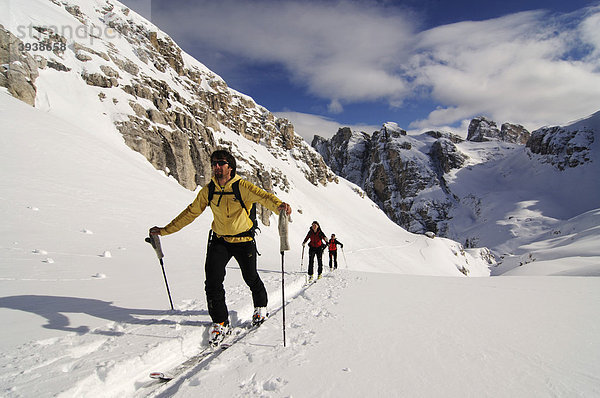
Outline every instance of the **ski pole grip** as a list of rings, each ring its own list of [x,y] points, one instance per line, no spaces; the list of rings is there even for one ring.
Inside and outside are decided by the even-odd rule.
[[[159,260],[163,258],[164,257],[161,246],[159,235],[155,234],[151,234],[144,240],[147,242],[151,244],[154,249]]]
[[[288,223],[291,222],[291,218],[286,214],[285,210],[281,210],[279,216],[279,220],[278,227],[280,238],[280,252],[286,251],[290,250],[290,247],[288,237]]]

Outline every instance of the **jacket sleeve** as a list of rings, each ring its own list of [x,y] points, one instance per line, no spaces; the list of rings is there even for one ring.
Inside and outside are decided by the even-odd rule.
[[[308,240],[309,242],[310,236],[309,238],[310,232],[311,231],[309,231],[306,236],[302,244],[304,245]]]
[[[193,221],[205,210],[208,205],[208,184],[202,188],[193,202],[176,217],[167,225],[161,229],[161,235],[166,235],[174,233],[182,229]]]
[[[252,204],[253,203],[259,203],[273,212],[277,214],[278,208],[283,202],[273,194],[270,193],[243,179],[240,179],[240,187],[244,189],[240,189],[240,194],[242,195],[242,199],[246,205],[249,210]]]

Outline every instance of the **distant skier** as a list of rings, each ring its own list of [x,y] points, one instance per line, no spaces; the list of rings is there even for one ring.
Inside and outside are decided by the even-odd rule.
[[[229,331],[229,322],[228,309],[226,305],[224,288],[225,268],[231,257],[235,257],[239,265],[245,282],[251,289],[254,307],[253,324],[260,324],[265,318],[268,299],[267,292],[257,270],[256,245],[254,239],[254,226],[248,209],[257,202],[274,212],[285,210],[288,215],[292,212],[290,205],[283,202],[274,195],[265,191],[236,175],[236,159],[226,150],[217,150],[210,155],[213,175],[211,182],[202,188],[193,202],[165,227],[152,227],[149,234],[168,235],[178,231],[193,221],[209,206],[213,213],[213,217],[205,266],[205,289],[209,314],[213,322],[210,334],[210,343],[217,346]]]
[[[304,246],[308,240],[309,242],[309,263],[308,268],[309,282],[313,281],[314,265],[314,258],[317,257],[318,267],[318,277],[320,280],[323,268],[322,254],[327,244],[327,240],[326,236],[322,231],[318,222],[314,220],[302,244]]]
[[[343,244],[336,239],[336,235],[332,234],[330,239],[328,243],[329,257],[329,266],[330,270],[337,269],[338,264],[337,261],[337,245],[340,245],[343,249]],[[332,267],[333,264],[333,269]]]

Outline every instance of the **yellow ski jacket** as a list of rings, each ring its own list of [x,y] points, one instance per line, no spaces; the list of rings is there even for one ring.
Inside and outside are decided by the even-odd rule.
[[[253,224],[247,212],[242,207],[234,195],[219,195],[218,192],[233,192],[231,185],[239,179],[240,194],[248,212],[253,203],[259,203],[275,213],[283,202],[275,196],[236,175],[226,183],[224,187],[220,186],[214,177],[212,179],[215,184],[215,193],[210,204],[213,215],[212,230],[220,237],[224,237],[227,242],[236,243],[252,240],[252,237],[235,237],[226,235],[236,235],[249,230]],[[202,188],[193,202],[165,227],[160,229],[160,235],[168,235],[178,231],[189,224],[202,214],[208,205],[208,184]]]

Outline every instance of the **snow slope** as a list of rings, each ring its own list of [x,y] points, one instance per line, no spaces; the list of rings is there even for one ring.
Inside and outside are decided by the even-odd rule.
[[[530,397],[534,396],[591,397],[600,394],[599,363],[597,352],[599,323],[593,314],[599,303],[599,278],[557,278],[539,277],[517,278],[445,278],[350,272],[343,270],[306,291],[288,305],[288,348],[276,343],[281,339],[281,317],[277,316],[239,346],[235,346],[211,363],[209,369],[191,376],[162,396],[196,397],[214,394],[226,397],[485,397]]]
[[[207,393],[225,396],[415,396],[598,395],[600,361],[593,348],[599,344],[597,309],[600,296],[600,278],[465,278],[456,268],[469,267],[470,275],[488,275],[487,265],[447,240],[409,234],[390,222],[372,203],[356,194],[348,182],[318,188],[307,182],[290,159],[286,160],[293,190],[279,194],[296,209],[290,229],[292,250],[286,253],[287,348],[282,346],[281,289],[279,243],[274,223],[259,236],[260,270],[269,292],[272,318],[261,328],[213,360],[155,391],[157,396],[200,396]],[[155,394],[148,372],[167,369],[205,348],[209,323],[202,287],[205,239],[212,216],[205,213],[183,231],[163,239],[165,265],[176,311],[170,311],[161,271],[153,251],[143,240],[149,226],[167,222],[192,200],[194,195],[157,171],[142,157],[115,140],[106,140],[20,102],[0,92],[0,116],[3,122],[1,168],[3,230],[0,236],[0,312],[5,326],[1,330],[0,390],[5,397],[100,397],[146,396]],[[306,258],[301,262],[301,241],[313,217],[320,220],[326,233],[335,233],[345,245],[338,272],[328,273],[315,285],[303,291]],[[229,266],[226,286],[233,324],[243,323],[251,314],[250,296],[233,261]],[[586,218],[572,221],[572,228],[590,228]],[[264,157],[261,147],[241,146]]]
[[[560,170],[547,161],[542,156],[533,154],[525,147],[496,141],[483,143],[465,142],[459,144],[460,150],[469,156],[470,166],[449,173],[449,185],[453,193],[462,199],[450,214],[453,218],[450,236],[467,236],[475,246],[489,247],[497,256],[499,266],[491,271],[496,275],[506,272],[545,275],[563,272],[567,274],[596,275],[600,272],[600,232],[597,228],[600,196],[600,127],[600,112],[564,128],[573,131],[586,127],[594,131],[594,140],[590,149],[590,161],[585,164]],[[544,259],[545,267],[540,263],[517,270],[513,268]],[[540,252],[552,249],[552,254]]]
[[[1,136],[2,216],[0,282],[1,286],[0,309],[6,325],[0,339],[3,353],[1,384],[6,396],[99,395],[120,396],[133,393],[140,382],[145,380],[151,366],[175,364],[205,344],[205,330],[209,323],[203,295],[203,259],[211,215],[206,213],[184,231],[163,239],[167,274],[177,312],[170,313],[162,275],[154,252],[143,240],[150,225],[167,223],[192,200],[194,195],[157,171],[142,157],[117,140],[107,139],[104,134],[81,130],[66,121],[31,107],[0,92],[0,113],[4,129]],[[299,293],[305,275],[300,274],[301,242],[313,218],[319,219],[326,233],[336,233],[345,246],[348,269],[417,274],[462,276],[459,268],[467,268],[472,275],[489,275],[487,264],[468,253],[461,253],[459,245],[452,241],[409,234],[392,223],[367,199],[362,198],[347,181],[324,188],[309,184],[291,158],[275,160],[265,149],[240,140],[239,146],[265,162],[280,162],[293,186],[289,193],[277,193],[296,209],[290,231],[292,250],[287,253],[289,276],[286,292],[290,298]],[[270,292],[272,308],[280,306],[280,260],[276,227],[273,222],[259,237],[259,248],[263,254],[259,266]],[[239,273],[232,262],[227,281],[228,298],[234,324],[249,318],[252,308]]]

